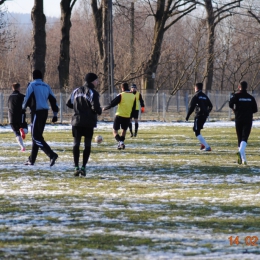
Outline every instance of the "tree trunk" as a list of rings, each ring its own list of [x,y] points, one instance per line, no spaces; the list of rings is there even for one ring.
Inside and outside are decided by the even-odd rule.
[[[108,0],[102,0],[102,1],[99,8],[98,5],[98,1],[96,0],[92,0],[91,5],[93,13],[93,17],[94,25],[95,29],[96,39],[98,43],[98,48],[99,58],[101,66],[99,75],[100,81],[100,87],[101,93],[107,92],[108,88],[108,55],[108,4]]]
[[[34,0],[34,5],[31,14],[31,18],[33,25],[33,35],[32,52],[30,55],[30,63],[32,72],[33,70],[37,69],[41,71],[44,78],[45,71],[45,67],[46,45],[46,32],[45,30],[46,18],[43,12],[43,0]]]
[[[203,85],[204,91],[210,91],[212,88],[213,77],[214,63],[214,54],[215,34],[215,29],[214,20],[215,20],[213,8],[211,1],[211,0],[207,1],[205,1],[205,5],[207,13],[207,30],[208,34],[207,47],[207,56],[205,69],[204,74],[204,87]]]
[[[63,91],[67,89],[69,85],[69,76],[70,54],[70,39],[71,17],[71,13],[72,9],[70,5],[71,4],[71,0],[63,0],[60,2],[61,14],[61,36],[60,47],[59,66],[58,64],[59,78],[60,90]]]

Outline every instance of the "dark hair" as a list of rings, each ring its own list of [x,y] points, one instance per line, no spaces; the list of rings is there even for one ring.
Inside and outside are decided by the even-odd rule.
[[[203,87],[203,83],[196,83],[195,86],[200,90],[202,90]]]
[[[40,70],[34,70],[33,73],[33,79],[42,79],[43,78],[42,73]]]
[[[246,81],[242,81],[241,83],[240,81],[240,85],[242,90],[246,90],[247,88],[247,82]]]
[[[20,88],[20,84],[18,83],[13,83],[12,87],[13,87],[14,90],[18,90]]]
[[[129,90],[129,86],[128,83],[122,83],[121,86],[124,90],[125,91]]]

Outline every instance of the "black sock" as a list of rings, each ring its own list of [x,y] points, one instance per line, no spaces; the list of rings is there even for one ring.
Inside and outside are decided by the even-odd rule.
[[[117,134],[115,137],[115,138],[117,142],[121,141],[120,136]]]

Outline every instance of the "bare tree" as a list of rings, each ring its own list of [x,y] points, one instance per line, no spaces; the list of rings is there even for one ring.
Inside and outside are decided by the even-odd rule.
[[[60,88],[62,91],[68,87],[69,83],[69,76],[70,54],[70,37],[71,19],[71,15],[73,7],[75,4],[77,0],[61,0],[60,4],[61,12],[61,33],[60,50],[59,63],[58,67],[59,75]]]
[[[33,34],[32,47],[32,51],[28,58],[30,62],[31,68],[31,70],[38,69],[42,72],[44,78],[45,71],[45,67],[46,45],[46,32],[45,30],[46,18],[43,11],[43,0],[34,0],[34,5],[32,9],[31,15],[31,19],[33,24],[33,31],[32,36]]]
[[[165,32],[173,25],[183,17],[195,9],[196,5],[193,0],[188,0],[184,1],[180,0],[158,0],[155,6],[153,1],[148,0],[147,2],[150,10],[149,16],[152,16],[154,19],[154,24],[152,45],[148,59],[143,65],[142,70],[142,88],[149,90],[154,90],[154,76],[157,70],[158,64],[160,59],[161,51],[162,44]]]
[[[215,29],[217,24],[221,21],[227,17],[232,15],[229,11],[235,8],[240,7],[240,3],[244,0],[235,0],[231,1],[229,0],[225,3],[221,4],[215,4],[215,0],[198,0],[196,2],[204,7],[206,11],[207,17],[206,15],[207,35],[208,38],[207,43],[207,56],[205,68],[204,73],[204,90],[208,90],[207,91],[211,90],[213,81],[214,69],[214,64],[215,54],[214,50],[215,40]]]
[[[101,65],[101,75],[100,79],[101,84],[100,89],[101,87],[101,92],[105,92],[108,88],[107,80],[108,78],[108,55],[109,55],[107,46],[108,36],[107,23],[108,25],[108,4],[109,0],[101,0],[99,5],[97,0],[91,0],[91,4],[93,15],[94,25],[95,31],[98,47],[99,58]]]

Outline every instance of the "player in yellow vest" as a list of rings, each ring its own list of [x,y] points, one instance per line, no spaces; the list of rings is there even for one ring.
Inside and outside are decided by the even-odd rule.
[[[144,101],[140,92],[137,91],[137,89],[136,84],[132,84],[131,88],[131,92],[135,95],[136,99],[136,107],[134,111],[132,112],[130,121],[129,128],[131,136],[132,138],[133,136],[136,137],[137,135],[139,125],[138,120],[138,119],[140,107],[141,107],[141,112],[143,113],[145,109],[144,102]],[[132,129],[132,124],[131,119],[134,118],[135,122],[135,128],[134,135]]]
[[[135,108],[136,107],[135,96],[129,91],[129,87],[127,83],[122,83],[121,86],[122,93],[118,94],[111,102],[109,105],[104,108],[103,107],[103,111],[107,110],[113,107],[118,106],[115,117],[113,127],[113,134],[115,138],[118,143],[118,149],[125,149],[125,144],[124,144],[126,132],[130,122],[130,117],[132,112]],[[121,127],[122,131],[121,136],[118,134],[118,131]]]

